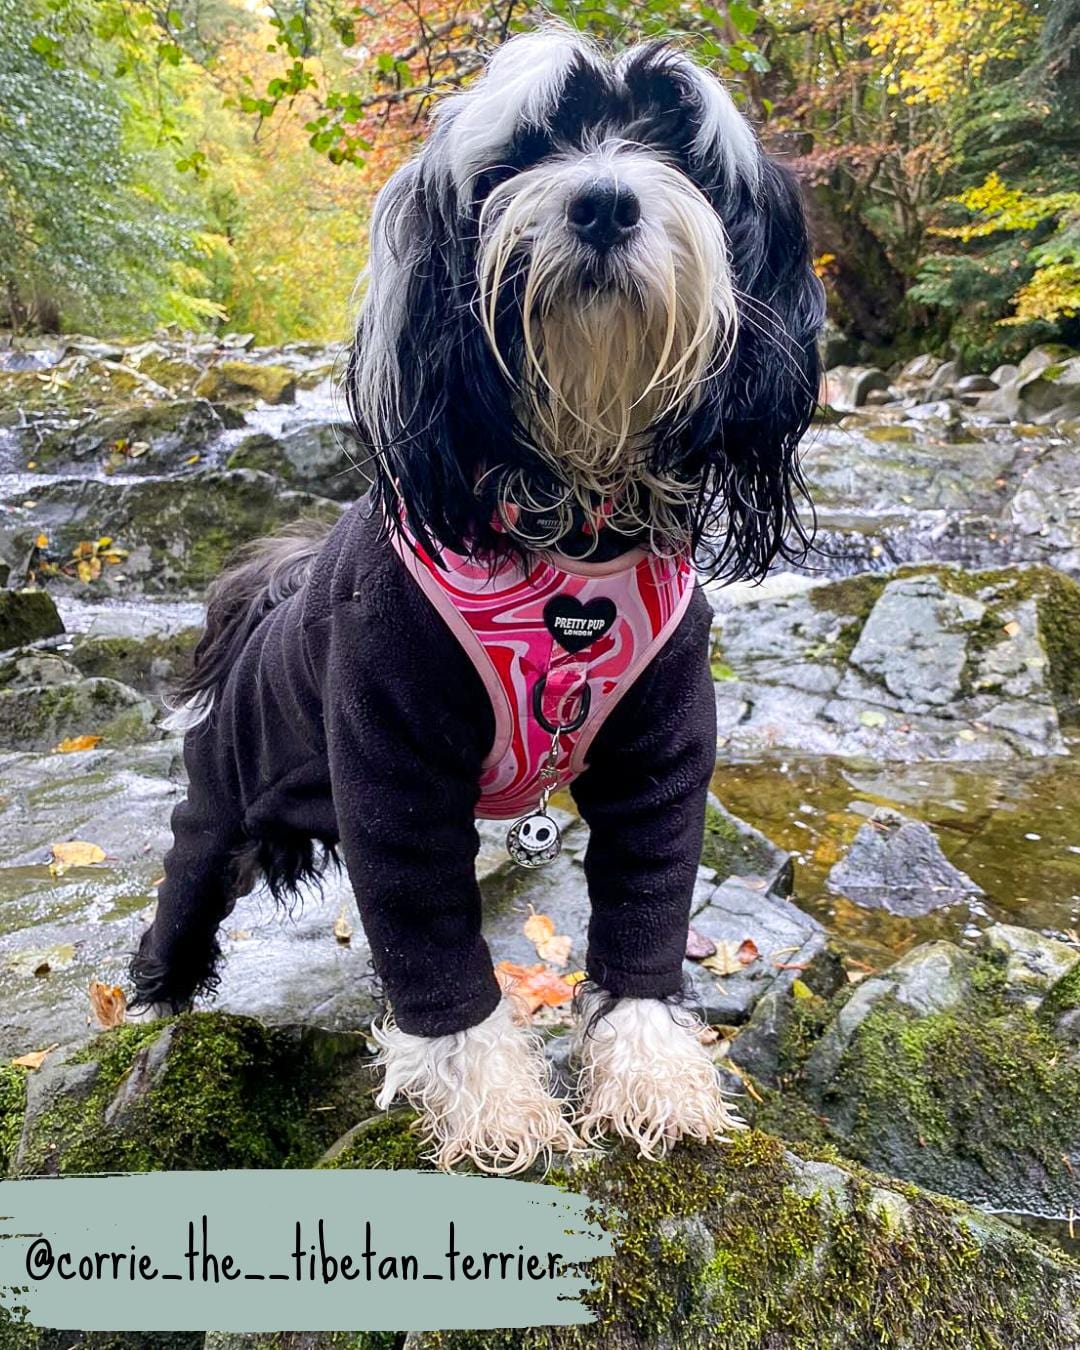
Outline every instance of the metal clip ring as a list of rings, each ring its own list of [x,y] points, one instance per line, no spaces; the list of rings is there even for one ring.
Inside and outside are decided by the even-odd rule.
[[[543,714],[542,709],[543,692],[546,685],[547,674],[545,673],[537,682],[533,689],[532,706],[533,714],[541,727],[551,735],[576,732],[584,723],[589,711],[591,700],[591,689],[587,682],[583,685],[578,712],[571,722],[557,727],[552,725]]]

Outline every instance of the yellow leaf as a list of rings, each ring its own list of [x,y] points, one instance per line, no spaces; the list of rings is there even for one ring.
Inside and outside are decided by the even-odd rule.
[[[566,983],[573,986],[586,980],[588,975],[583,969],[566,974],[563,978]]]
[[[729,940],[717,940],[716,945],[716,952],[700,962],[702,967],[721,977],[728,976],[738,973],[742,970],[744,963],[739,955],[739,944]]]
[[[39,549],[47,549],[49,541],[47,534],[39,533],[35,539],[35,546]]]
[[[98,550],[103,550],[109,548],[113,541],[111,537],[107,536],[102,536],[97,541],[96,546]]]
[[[59,1043],[55,1043],[45,1049],[20,1056],[11,1060],[11,1064],[16,1067],[21,1067],[33,1070],[40,1068],[46,1057],[58,1048]]]
[[[90,983],[89,990],[92,1018],[101,1029],[109,1029],[123,1024],[126,1019],[126,996],[120,986],[111,986],[95,980]]]
[[[68,753],[89,750],[95,748],[103,738],[99,735],[82,735],[63,739],[54,749],[53,753]]]
[[[333,935],[339,944],[346,945],[350,943],[353,930],[346,915],[344,904],[333,924]]]
[[[69,867],[90,866],[104,861],[107,855],[98,845],[77,840],[58,843],[51,845],[52,859],[49,869],[54,876],[62,876]]]
[[[187,466],[190,466],[198,463],[201,457],[199,453],[194,453],[186,458],[183,463]]]
[[[813,991],[801,980],[797,978],[792,982],[791,990],[794,997],[802,1000],[809,999],[814,997]]]

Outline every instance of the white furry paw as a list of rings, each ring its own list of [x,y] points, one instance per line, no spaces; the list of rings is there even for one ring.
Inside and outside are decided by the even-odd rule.
[[[577,1052],[583,1101],[576,1123],[583,1140],[594,1145],[609,1130],[635,1143],[645,1158],[662,1157],[679,1139],[714,1140],[746,1125],[721,1095],[719,1072],[698,1036],[703,1024],[694,1013],[657,999],[620,998],[604,1011],[609,995],[594,986],[580,995]]]
[[[446,1169],[467,1158],[482,1170],[506,1175],[526,1169],[541,1157],[549,1164],[553,1152],[571,1152],[581,1147],[558,1101],[550,1092],[550,1071],[538,1038],[527,1027],[516,1025],[509,1000],[504,998],[492,1014],[480,1024],[457,1033],[431,1038],[401,1032],[390,1014],[371,1031],[379,1047],[378,1063],[385,1066],[385,1080],[376,1101],[385,1110],[399,1094],[419,1111],[425,1140],[433,1145],[432,1156],[438,1167]]]

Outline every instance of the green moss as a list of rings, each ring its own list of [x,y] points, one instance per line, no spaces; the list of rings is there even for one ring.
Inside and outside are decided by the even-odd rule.
[[[86,676],[110,678],[144,691],[155,691],[165,679],[173,681],[185,675],[190,668],[194,649],[201,635],[201,629],[187,628],[174,633],[156,634],[142,638],[118,637],[91,637],[81,640],[67,658]]]
[[[377,1169],[381,1170],[426,1169],[430,1166],[425,1160],[423,1143],[413,1128],[415,1117],[411,1113],[393,1115],[365,1122],[346,1146],[319,1164],[321,1168],[340,1169]]]
[[[597,1315],[595,1324],[580,1328],[437,1334],[418,1338],[418,1347],[487,1350],[593,1347],[603,1350],[669,1346],[684,1350],[810,1350],[925,1345],[930,1350],[997,1350],[1020,1345],[1059,1350],[1075,1345],[1068,1292],[1073,1273],[1054,1272],[1040,1247],[956,1206],[854,1169],[804,1162],[787,1154],[778,1140],[749,1131],[720,1146],[679,1148],[661,1162],[642,1160],[623,1148],[563,1179],[602,1205],[597,1214],[612,1232],[617,1254],[593,1265],[598,1287],[584,1299]]]
[[[22,1127],[26,1098],[26,1070],[7,1064],[0,1064],[0,1177],[7,1172],[15,1153]]]
[[[48,637],[59,635],[65,631],[53,600],[46,592],[37,590],[0,590],[0,650],[12,649]]]
[[[710,804],[706,810],[704,841],[701,856],[702,864],[715,870],[719,877],[759,875],[771,873],[774,865],[774,855],[768,842],[746,828],[741,829],[732,817]]]
[[[1044,1022],[1053,1023],[1064,1013],[1080,1008],[1080,962],[1078,962],[1048,990],[1039,1007],[1039,1014]]]
[[[96,1064],[97,1072],[82,1096],[70,1092],[32,1128],[24,1171],[34,1174],[244,1167],[312,1166],[327,1146],[353,1121],[362,1095],[367,1062],[361,1036],[300,1035],[290,1028],[267,1028],[252,1019],[221,1014],[187,1014],[166,1024],[124,1026],[99,1036],[70,1062]]]
[[[885,588],[888,578],[876,573],[864,573],[812,588],[807,594],[811,604],[816,610],[832,612],[849,620],[840,629],[836,639],[822,654],[839,664],[846,663],[855,647],[871,611]]]
[[[920,1016],[890,996],[878,1003],[861,1024],[823,1098],[824,1111],[832,1119],[845,1150],[876,1167],[956,1195],[983,1195],[997,1185],[1009,1194],[1011,1179],[1024,1176],[1025,1189],[1041,1187],[1051,1204],[1073,1185],[1061,1159],[1075,1149],[1080,1133],[1080,1065],[1052,1034],[1041,1015],[1007,1002],[1002,992],[999,971],[986,964],[969,1001],[947,1011]],[[1077,983],[1068,978],[1060,999],[1076,997]]]

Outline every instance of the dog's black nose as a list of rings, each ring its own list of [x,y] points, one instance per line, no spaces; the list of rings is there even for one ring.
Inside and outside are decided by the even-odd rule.
[[[586,243],[599,250],[607,249],[625,239],[639,222],[641,212],[638,198],[632,190],[611,180],[594,182],[573,197],[567,206],[566,217],[571,230]]]

